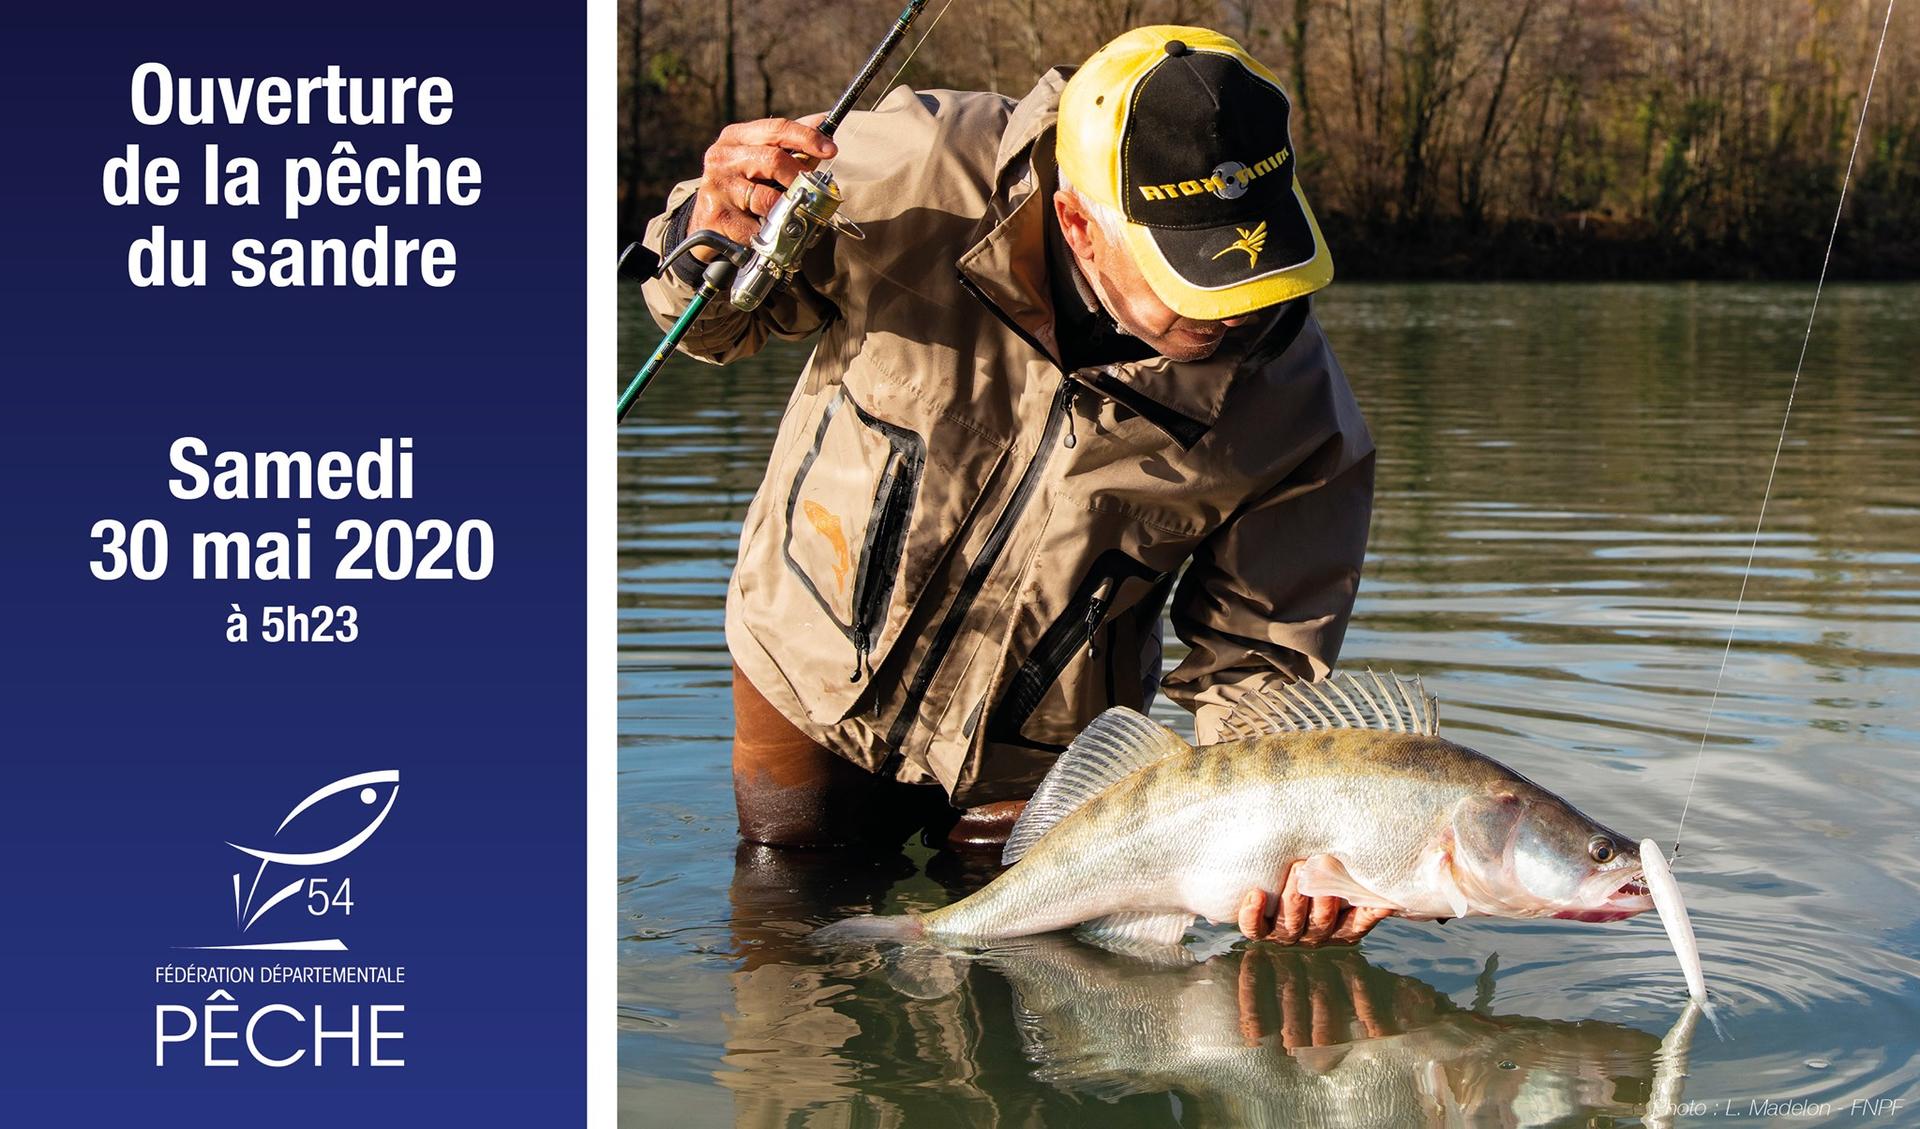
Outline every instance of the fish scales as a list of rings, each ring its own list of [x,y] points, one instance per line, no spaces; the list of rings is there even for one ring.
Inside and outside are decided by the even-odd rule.
[[[1581,813],[1565,800],[1490,758],[1437,735],[1438,705],[1412,680],[1369,673],[1248,692],[1225,721],[1233,739],[1197,749],[1135,710],[1114,708],[1101,715],[1067,748],[1029,801],[1002,856],[1012,867],[955,905],[918,915],[854,918],[825,928],[822,938],[936,938],[971,944],[1080,926],[1088,939],[1122,948],[1172,944],[1197,916],[1229,922],[1250,890],[1271,893],[1291,873],[1299,891],[1427,919],[1470,915],[1614,922],[1651,909],[1637,845]]]
[[[1461,792],[1435,793],[1434,781],[1482,777],[1459,747],[1431,737],[1336,731],[1191,748],[1136,771],[1067,816],[1022,861],[980,894],[923,917],[926,928],[949,936],[986,938],[1049,931],[1113,913],[1152,910],[1195,913],[1212,921],[1231,920],[1246,889],[1273,890],[1285,863],[1329,851],[1369,859],[1371,873],[1387,874],[1413,866],[1428,832],[1415,815],[1434,820]],[[1400,813],[1400,828],[1383,836],[1367,829],[1388,812]],[[1452,760],[1451,772],[1435,767]]]

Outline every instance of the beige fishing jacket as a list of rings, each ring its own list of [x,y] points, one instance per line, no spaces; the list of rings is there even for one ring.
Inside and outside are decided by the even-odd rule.
[[[1044,256],[1052,132],[1064,70],[1053,71],[1020,103],[995,94],[899,90],[843,126],[832,171],[864,240],[829,233],[804,261],[803,277],[750,315],[716,301],[681,345],[691,356],[721,364],[755,353],[770,336],[819,339],[786,407],[762,485],[747,510],[727,602],[726,635],[734,660],[765,697],[815,740],[861,765],[912,782],[937,780],[960,806],[1027,796],[1071,737],[1111,704],[1139,705],[1159,662],[1156,623],[1183,563],[1170,621],[1192,651],[1161,683],[1168,695],[1197,714],[1197,739],[1207,743],[1241,687],[1324,676],[1335,660],[1357,589],[1370,516],[1374,448],[1350,389],[1304,299],[1231,332],[1213,359],[1195,364],[1155,360],[1061,371]],[[648,306],[664,328],[686,307],[694,289],[671,273],[644,285]],[[646,235],[656,253],[695,181],[680,185]],[[681,394],[697,395],[697,375],[682,375]]]

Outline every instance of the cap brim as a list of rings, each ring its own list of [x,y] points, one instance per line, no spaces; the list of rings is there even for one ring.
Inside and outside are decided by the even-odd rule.
[[[1247,239],[1248,230],[1230,225],[1218,228],[1184,229],[1155,228],[1130,223],[1125,226],[1124,241],[1150,287],[1163,303],[1185,318],[1214,321],[1238,317],[1315,292],[1331,283],[1334,265],[1314,216],[1297,182],[1293,185],[1292,200],[1299,206],[1267,219],[1257,241]],[[1258,244],[1256,251],[1243,246],[1250,241]]]

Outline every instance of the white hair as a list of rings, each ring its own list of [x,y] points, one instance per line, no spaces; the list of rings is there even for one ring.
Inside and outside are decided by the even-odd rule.
[[[1061,173],[1057,182],[1059,190],[1066,192],[1092,221],[1099,226],[1115,254],[1125,256],[1129,254],[1123,239],[1123,231],[1126,222],[1118,209],[1088,198]],[[1086,270],[1076,260],[1072,268],[1076,277],[1083,279],[1100,305],[1119,332],[1131,336],[1135,335],[1134,331],[1121,323],[1115,313],[1116,306],[1108,297],[1099,278]]]
[[[1111,206],[1091,199],[1069,181],[1064,172],[1060,171],[1057,177],[1058,188],[1068,194],[1085,214],[1098,225],[1109,242],[1124,248],[1122,235],[1126,222],[1119,210]]]

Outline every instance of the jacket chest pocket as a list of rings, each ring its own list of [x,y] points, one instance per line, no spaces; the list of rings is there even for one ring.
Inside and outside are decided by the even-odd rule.
[[[926,464],[925,442],[918,433],[877,418],[857,404],[842,388],[826,406],[811,448],[800,465],[788,495],[783,553],[787,566],[851,647],[854,663],[848,678],[857,680],[876,645],[895,586],[901,555],[916,507]]]
[[[1100,554],[1079,583],[1061,614],[1049,625],[1005,687],[987,719],[987,741],[1050,750],[1061,750],[1097,713],[1114,704],[1137,705],[1141,682],[1137,649],[1142,639],[1115,629],[1116,609],[1130,614],[1146,601],[1157,615],[1160,600],[1151,597],[1164,575],[1117,549]]]
[[[831,392],[789,477],[784,479],[779,567],[790,582],[791,598],[752,602],[748,616],[757,635],[777,640],[783,667],[816,722],[830,725],[848,716],[867,687],[872,670],[886,660],[919,598],[1005,453],[1001,448],[984,444],[889,386],[867,385],[861,398],[873,398],[871,410],[844,383]]]

